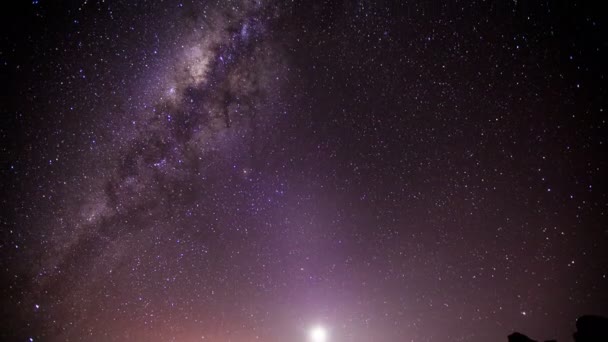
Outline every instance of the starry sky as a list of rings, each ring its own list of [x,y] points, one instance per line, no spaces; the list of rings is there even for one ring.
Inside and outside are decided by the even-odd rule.
[[[571,340],[576,317],[585,314],[608,315],[608,205],[606,177],[608,22],[596,6],[575,1],[382,1],[164,0],[150,1],[95,0],[33,1],[2,3],[0,67],[2,71],[0,264],[0,339],[7,341],[282,341],[308,342],[311,327],[323,327],[328,342],[459,341],[506,341],[506,335],[518,330],[538,339]]]

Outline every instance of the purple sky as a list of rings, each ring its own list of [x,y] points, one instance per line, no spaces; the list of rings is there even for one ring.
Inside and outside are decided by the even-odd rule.
[[[74,1],[62,3],[42,0],[23,3],[19,9],[3,9],[1,64],[5,82],[0,130],[2,188],[0,339],[10,341],[130,341],[307,342],[310,330],[318,324],[328,330],[327,342],[462,341],[506,341],[506,335],[518,330],[536,339],[571,340],[576,318],[584,314],[608,315],[606,99],[607,22],[596,8],[574,2],[464,2],[328,1]]]

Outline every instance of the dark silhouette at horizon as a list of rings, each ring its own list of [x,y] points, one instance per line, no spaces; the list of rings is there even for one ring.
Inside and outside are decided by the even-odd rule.
[[[583,315],[576,320],[576,332],[573,333],[573,338],[575,342],[608,342],[608,318],[596,315]],[[519,332],[514,332],[508,336],[508,342],[539,342]],[[558,342],[555,340],[546,340],[543,342]]]

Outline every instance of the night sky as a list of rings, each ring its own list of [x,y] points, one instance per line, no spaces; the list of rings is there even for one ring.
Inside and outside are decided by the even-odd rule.
[[[0,339],[4,341],[145,341],[290,342],[503,341],[515,330],[535,338],[571,341],[577,317],[586,314],[608,315],[608,198],[607,194],[608,18],[598,7],[574,1],[355,1],[189,0],[161,1],[83,0],[61,1],[2,1],[0,68],[2,75],[0,138],[1,214],[0,221]]]

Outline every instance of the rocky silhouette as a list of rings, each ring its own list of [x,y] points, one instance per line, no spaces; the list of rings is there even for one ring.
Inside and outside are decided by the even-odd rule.
[[[576,322],[576,332],[574,332],[573,337],[575,342],[608,342],[608,318],[600,316],[590,315],[585,315],[578,318]],[[514,332],[508,336],[508,342],[538,342],[534,340],[523,334],[518,332]],[[555,340],[547,340],[544,342],[558,342]]]
[[[600,316],[586,315],[581,317],[577,320],[576,325],[577,331],[573,335],[575,342],[604,342],[608,341],[608,318]]]
[[[535,340],[531,339],[527,336],[523,334],[516,332],[508,336],[508,341],[511,342],[538,342]]]

